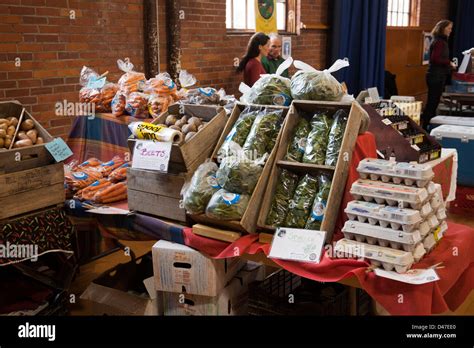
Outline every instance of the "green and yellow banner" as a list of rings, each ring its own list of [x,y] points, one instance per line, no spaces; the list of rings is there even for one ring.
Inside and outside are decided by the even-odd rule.
[[[267,34],[272,33],[277,33],[277,25],[276,4],[276,0],[255,0],[255,6],[256,28],[256,32],[262,32]]]

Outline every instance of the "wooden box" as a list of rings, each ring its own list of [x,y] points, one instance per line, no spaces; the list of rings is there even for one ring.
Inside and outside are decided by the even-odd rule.
[[[62,163],[57,163],[36,168],[0,175],[0,220],[59,204],[63,204],[65,199],[64,182],[64,167]]]
[[[320,230],[327,232],[327,242],[331,241],[343,196],[353,151],[359,133],[367,116],[365,112],[357,102],[350,103],[301,101],[294,101],[290,109],[290,112],[285,123],[267,187],[266,187],[262,205],[258,219],[258,227],[268,231],[274,231],[275,228],[267,225],[266,220],[271,208],[274,194],[277,185],[281,170],[285,168],[299,175],[312,174],[329,173],[332,177],[332,184],[324,216]],[[330,110],[334,112],[341,109],[345,110],[349,115],[349,117],[344,136],[336,167],[317,165],[286,161],[283,159],[286,157],[288,146],[291,141],[294,134],[294,130],[303,114],[310,120],[313,114],[320,110]]]
[[[154,276],[155,280],[155,290],[160,291],[173,292],[181,294],[189,294],[207,296],[217,296],[225,286],[245,264],[247,262],[239,258],[227,259],[212,259],[187,246],[166,241],[160,240],[152,247]]]
[[[209,158],[227,121],[227,116],[225,111],[222,107],[197,105],[179,104],[171,105],[167,112],[163,113],[152,122],[155,124],[164,124],[167,117],[169,114],[202,118],[207,124],[193,137],[189,141],[179,145],[175,144],[172,148],[169,167],[181,172],[194,172],[201,163],[207,158]],[[133,155],[133,153],[136,139],[129,139],[129,147]]]
[[[128,206],[130,210],[141,212],[159,217],[166,218],[177,221],[186,222],[186,214],[184,209],[181,204],[181,190],[186,180],[191,177],[185,173],[166,173],[157,171],[129,168],[127,172],[128,184]]]
[[[6,174],[30,169],[43,166],[50,164],[55,163],[54,159],[45,147],[45,144],[40,144],[29,147],[6,150],[0,150],[0,174]],[[19,118],[23,112],[23,120],[30,119],[35,123],[35,128],[38,132],[38,135],[44,139],[44,143],[48,143],[54,139],[23,107],[18,101],[8,101],[6,102],[0,102],[0,118],[5,118],[13,116]]]
[[[286,121],[283,121],[282,127],[277,138],[275,147],[267,160],[253,193],[249,201],[247,208],[240,221],[225,221],[211,218],[204,214],[196,215],[191,215],[192,220],[205,225],[221,227],[233,231],[237,231],[251,233],[256,233],[258,214],[260,208],[272,167],[277,151],[283,129]],[[228,134],[229,134],[241,113],[247,106],[243,104],[236,104],[224,129],[212,155],[212,159],[217,162],[218,152]],[[283,110],[283,116],[286,120],[289,108],[287,107],[271,106],[253,105],[257,108],[264,107],[270,109]]]

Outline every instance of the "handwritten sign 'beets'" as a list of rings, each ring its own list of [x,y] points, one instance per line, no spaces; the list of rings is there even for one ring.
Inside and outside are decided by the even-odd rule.
[[[172,145],[172,142],[158,142],[142,140],[136,141],[132,163],[132,168],[155,170],[166,172],[168,171],[168,167]]]

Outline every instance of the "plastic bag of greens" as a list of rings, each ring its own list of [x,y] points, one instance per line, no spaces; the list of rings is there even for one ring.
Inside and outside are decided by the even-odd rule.
[[[252,104],[271,105],[288,106],[292,103],[291,92],[291,83],[290,79],[281,76],[285,70],[289,68],[293,62],[293,58],[289,57],[278,68],[275,74],[269,74],[261,75],[260,79],[250,88],[242,82],[239,88],[243,95],[241,101],[245,103]]]
[[[306,119],[302,117],[298,123],[295,130],[294,135],[292,140],[288,146],[288,150],[287,152],[286,159],[292,161],[300,162],[302,161],[306,146],[307,138],[311,130],[310,124]]]
[[[183,199],[184,207],[190,214],[201,214],[205,212],[206,207],[210,200],[213,194],[221,188],[217,183],[216,174],[218,167],[214,162],[205,162],[199,166],[193,176],[189,185],[183,188]]]
[[[331,74],[350,65],[347,59],[342,60],[338,59],[328,70],[320,71],[315,69],[309,65],[300,61],[295,61],[294,65],[297,69],[301,69],[291,78],[291,91],[293,99],[298,100],[338,101],[340,101],[344,94],[342,86]]]
[[[240,220],[245,212],[247,208],[250,198],[248,195],[242,195],[229,192],[223,189],[221,189],[214,194],[211,199],[206,209],[206,214],[208,217],[220,220]]]
[[[252,128],[252,126],[260,110],[250,107],[246,107],[241,113],[239,117],[235,123],[233,127],[225,139],[218,153],[218,157],[221,158],[225,157],[229,155],[230,145],[232,142],[236,143],[240,146],[243,146]]]
[[[303,158],[303,163],[308,163],[320,165],[325,165],[325,160],[328,142],[329,133],[332,125],[333,119],[329,116],[327,111],[321,111],[314,115],[311,121],[311,125],[312,129],[308,136],[305,151]]]
[[[237,143],[231,142],[229,149],[232,155],[224,158],[221,163],[216,175],[218,184],[227,191],[242,194],[247,194],[251,195],[261,175],[267,156],[265,155],[258,159],[251,159],[247,157],[241,147]]]
[[[294,196],[290,201],[288,213],[285,222],[285,227],[296,228],[304,228],[308,219],[315,197],[318,191],[318,179],[308,174],[299,181]]]
[[[347,124],[348,118],[348,114],[343,110],[338,110],[334,116],[334,121],[329,134],[327,150],[326,155],[325,165],[330,166],[336,166],[345,131]]]
[[[273,150],[283,121],[283,110],[279,109],[265,109],[259,113],[253,124],[249,134],[243,146],[243,150],[246,152],[247,156],[254,159],[263,157],[266,153],[270,154]]]
[[[306,224],[305,229],[314,230],[320,230],[326,209],[327,204],[331,188],[331,180],[329,176],[325,174],[323,174],[318,177],[319,189],[313,204],[311,212]]]
[[[280,174],[278,183],[277,184],[274,195],[270,211],[267,217],[266,224],[269,226],[278,227],[283,226],[285,220],[288,213],[290,199],[293,197],[296,187],[298,183],[298,176],[295,174],[287,170],[283,169]]]

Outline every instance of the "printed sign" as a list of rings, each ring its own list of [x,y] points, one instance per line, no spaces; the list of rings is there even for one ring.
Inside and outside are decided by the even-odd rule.
[[[170,159],[170,155],[172,146],[172,142],[158,142],[150,141],[140,140],[136,142],[133,157],[132,166],[133,168],[142,169],[156,170],[160,171],[167,172]]]

